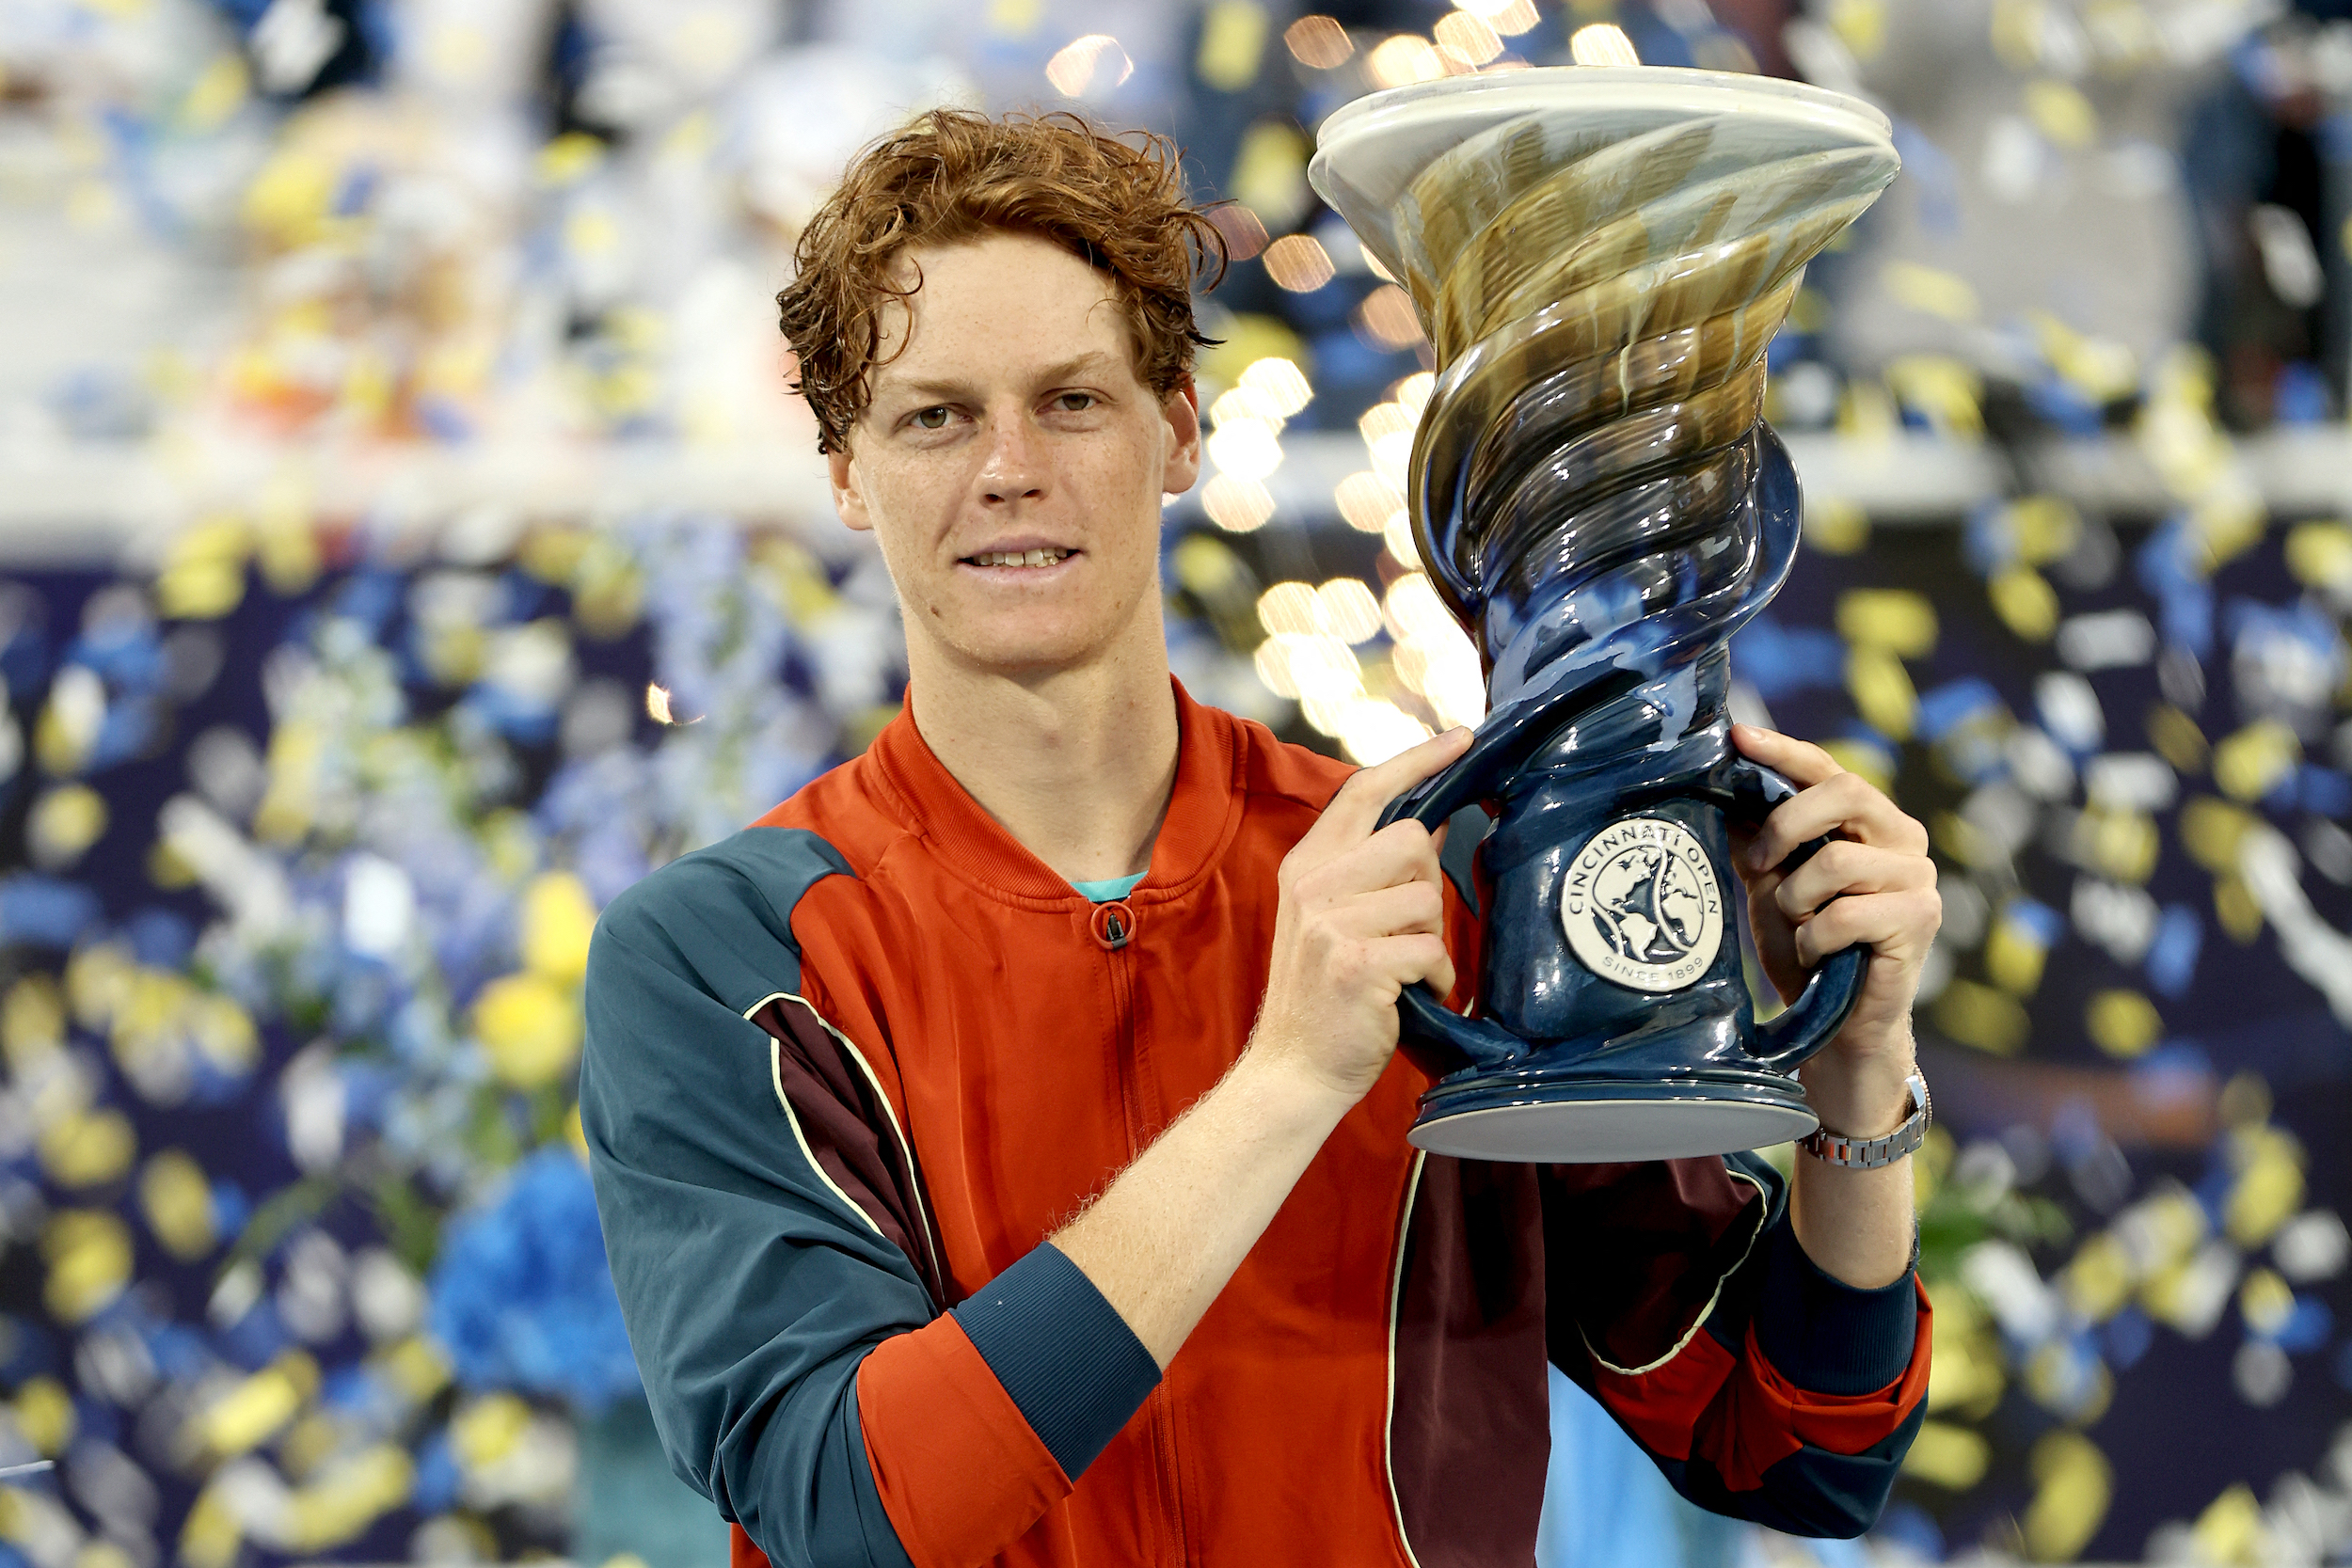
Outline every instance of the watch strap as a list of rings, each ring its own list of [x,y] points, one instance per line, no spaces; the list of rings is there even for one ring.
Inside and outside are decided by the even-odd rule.
[[[1828,1164],[1848,1168],[1881,1168],[1907,1156],[1921,1147],[1931,1120],[1931,1105],[1924,1076],[1915,1071],[1906,1081],[1911,1108],[1905,1120],[1891,1132],[1874,1138],[1855,1138],[1819,1128],[1797,1143],[1800,1148]]]

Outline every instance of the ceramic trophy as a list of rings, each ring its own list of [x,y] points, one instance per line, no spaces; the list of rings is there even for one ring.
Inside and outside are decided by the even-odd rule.
[[[1418,986],[1401,1003],[1405,1048],[1441,1077],[1425,1096],[1410,1139],[1428,1150],[1478,1158],[1578,1163],[1712,1154],[1801,1138],[1818,1124],[1791,1070],[1834,1036],[1858,995],[1869,955],[1858,947],[1831,957],[1787,1011],[1759,1024],[1742,975],[1729,827],[1758,822],[1793,787],[1730,746],[1728,641],[1787,578],[1798,544],[1801,501],[1792,463],[1762,416],[1766,351],[1811,259],[1862,214],[1899,170],[1887,120],[1866,103],[1793,83],[1692,70],[1571,67],[1455,78],[1369,95],[1329,117],[1310,172],[1313,185],[1416,302],[1438,368],[1415,439],[1406,489],[1414,537],[1431,581],[1479,648],[1490,708],[1461,761],[1390,808],[1435,826],[1474,803],[1492,816],[1476,874],[1486,940],[1477,1017],[1455,1015]]]

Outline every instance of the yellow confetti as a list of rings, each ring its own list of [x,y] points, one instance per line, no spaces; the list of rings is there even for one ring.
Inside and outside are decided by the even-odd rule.
[[[1043,0],[989,0],[986,13],[988,29],[1001,36],[1009,37],[1025,36],[1035,28],[1043,16]]]
[[[2131,1255],[2111,1232],[2102,1231],[2089,1238],[2060,1274],[2058,1284],[2070,1306],[2093,1323],[2109,1319],[2130,1300],[2136,1279]]]
[[[2022,640],[2032,642],[2045,642],[2054,635],[2059,616],[2059,604],[2055,591],[2042,575],[2029,566],[2018,563],[1996,573],[1988,582],[1989,596],[1996,613],[2007,626]]]
[[[576,985],[584,978],[590,942],[598,913],[584,883],[568,872],[549,872],[533,879],[523,893],[521,918],[521,952],[527,970],[557,985]]]
[[[118,1299],[129,1282],[134,1256],[128,1227],[114,1213],[99,1210],[68,1210],[54,1213],[43,1229],[41,1246],[49,1270],[43,1299],[53,1315],[70,1323],[83,1323]]]
[[[183,1525],[180,1544],[181,1559],[192,1568],[229,1568],[235,1560],[243,1535],[238,1517],[217,1487],[207,1487],[199,1497]]]
[[[151,1156],[142,1170],[139,1185],[140,1203],[150,1228],[167,1252],[183,1262],[195,1262],[212,1250],[217,1240],[213,1197],[201,1169],[190,1156],[176,1148]]]
[[[2291,1135],[2271,1127],[2236,1130],[2230,1135],[2229,1155],[2239,1169],[2224,1205],[2223,1226],[2231,1239],[2249,1250],[2263,1244],[2300,1208],[2305,1191],[2302,1149]]]
[[[2062,81],[2044,79],[2029,83],[2023,91],[2026,111],[2037,129],[2054,143],[2072,150],[2087,149],[2098,138],[2099,118],[2093,106],[2080,90]]]
[[[1953,979],[1933,1004],[1932,1015],[1937,1027],[1952,1039],[1996,1055],[2014,1055],[2024,1047],[2030,1034],[2030,1022],[2024,1008],[2015,999],[1997,989],[1966,979]]]
[[[301,1481],[311,1474],[345,1442],[344,1428],[330,1412],[314,1408],[298,1418],[278,1442],[277,1450],[279,1467],[289,1481]]]
[[[1915,688],[1897,655],[1883,648],[1858,644],[1850,650],[1846,668],[1847,685],[1861,718],[1878,731],[1898,741],[1909,738],[1915,721],[1917,704]]]
[[[28,848],[35,863],[50,870],[62,869],[79,860],[105,832],[110,816],[104,799],[87,785],[75,784],[57,786],[45,791],[35,801],[24,823]]]
[[[1904,658],[1922,657],[1934,650],[1939,633],[1934,608],[1924,595],[1902,590],[1855,589],[1840,594],[1836,610],[1836,629],[1851,644],[1884,650]]]
[[[1980,407],[1982,382],[1978,372],[1964,361],[1948,356],[1915,354],[1897,356],[1887,364],[1883,374],[1890,388],[1901,403],[1920,413],[1940,436],[1966,440],[1980,438],[1984,430]]]
[[[1967,1428],[1937,1420],[1923,1420],[1901,1467],[1904,1475],[1949,1491],[1962,1492],[1973,1487],[1982,1479],[1990,1460],[1990,1445],[1981,1434]]]
[[[107,706],[103,684],[93,671],[74,663],[61,670],[52,683],[49,698],[35,723],[33,752],[42,769],[54,777],[64,778],[77,774],[88,760],[103,724]]]
[[[563,237],[567,249],[581,258],[597,258],[608,256],[618,249],[620,243],[620,230],[610,213],[597,206],[582,206],[574,212],[563,226]]]
[[[1956,812],[1940,810],[1929,820],[1932,846],[1948,857],[1966,866],[1985,866],[2001,858],[1997,847],[1975,827]]]
[[[2211,750],[2201,729],[2186,713],[2168,704],[2158,704],[2151,708],[2145,727],[2151,746],[2175,768],[2185,775],[2203,771]]]
[[[2093,1425],[2112,1400],[2113,1375],[2095,1354],[2088,1357],[2063,1340],[2045,1341],[2029,1359],[2021,1384],[2039,1404],[2068,1420]]]
[[[285,847],[298,843],[309,830],[316,795],[318,773],[326,754],[326,736],[316,723],[296,718],[279,722],[271,734],[267,756],[268,784],[253,819],[254,835],[265,842]]]
[[[384,1514],[405,1501],[415,1487],[414,1461],[403,1448],[389,1444],[375,1444],[329,1464],[312,1484],[300,1488],[290,1497],[286,1528],[289,1548],[309,1552],[341,1545],[357,1538]]]
[[[2246,811],[2211,797],[2198,796],[2186,800],[2180,813],[2179,825],[2183,845],[2201,866],[2217,874],[2234,873],[2239,863],[2244,833],[2253,826],[2254,818]]]
[[[2330,520],[2298,524],[2289,531],[2284,547],[2284,562],[2299,582],[2315,589],[2352,590],[2352,526],[2342,521]]]
[[[2164,1025],[2155,1006],[2144,994],[2132,990],[2115,989],[2096,991],[2086,1008],[2086,1028],[2094,1043],[2110,1055],[2127,1059],[2143,1054],[2161,1036]]]
[[[2013,71],[2026,72],[2040,68],[2044,23],[2044,0],[1994,0],[1990,21],[1990,40],[1995,55]]]
[[[376,1362],[390,1383],[413,1403],[423,1404],[448,1385],[452,1374],[447,1359],[433,1339],[419,1334],[401,1340],[380,1354]]]
[[[1844,738],[1824,743],[1823,748],[1840,767],[1862,777],[1883,792],[1892,789],[1896,760],[1889,751],[1869,741],[1857,738]]]
[[[200,134],[218,129],[244,104],[249,96],[249,78],[243,56],[235,51],[224,50],[210,60],[181,102],[178,112],[181,124],[193,133]]]
[[[555,136],[541,148],[534,161],[534,172],[543,183],[559,186],[573,183],[601,164],[605,150],[603,142],[596,137],[578,131]]]
[[[224,1458],[244,1453],[288,1426],[318,1387],[317,1364],[304,1352],[293,1351],[232,1386],[194,1417],[194,1433],[211,1452]]]
[[[575,1062],[584,1031],[576,992],[529,973],[507,975],[485,986],[473,1009],[473,1029],[499,1078],[518,1088],[532,1088],[553,1080]]]
[[[2036,311],[2030,317],[2040,349],[2060,378],[2095,403],[2106,404],[2132,395],[2138,389],[2139,372],[2137,358],[2126,344],[2077,332],[2055,316]],[[2213,436],[2209,420],[2198,420],[2211,449]],[[2162,455],[2178,456],[2178,447],[2167,450]]]
[[[521,1439],[531,1421],[530,1407],[513,1394],[494,1393],[472,1400],[459,1409],[452,1418],[449,1429],[453,1452],[463,1467],[476,1469],[494,1464],[508,1454]]]
[[[1251,0],[1215,0],[1204,12],[1195,67],[1201,81],[1219,93],[1240,92],[1257,79],[1267,39],[1268,18],[1264,8]]]
[[[2042,1561],[2066,1561],[2079,1555],[2105,1518],[2112,1497],[2113,1469],[2100,1449],[2080,1433],[2062,1430],[2045,1433],[2032,1449],[2028,1465],[2038,1487],[2020,1525],[2030,1555]]]
[[[1910,261],[1889,261],[1881,271],[1881,283],[1889,297],[1912,309],[1958,323],[1975,322],[1981,310],[1977,292],[1965,279],[1948,272]]]
[[[2038,496],[2022,499],[2006,509],[2006,520],[2020,559],[2029,565],[2040,566],[2064,558],[2075,549],[2082,536],[2083,524],[2081,515],[2072,503],[2058,497]]]
[[[2003,990],[2021,998],[2030,997],[2041,984],[2048,950],[2022,923],[2005,917],[1995,923],[1985,942],[1984,958],[1987,974]]]
[[[167,617],[210,621],[226,614],[241,602],[245,592],[244,565],[249,544],[246,527],[236,517],[215,516],[188,528],[172,540],[156,581],[157,609]]]
[[[1827,24],[1857,60],[1867,61],[1875,57],[1884,46],[1887,33],[1887,10],[1884,0],[1832,0],[1826,9]]]
[[[2294,1309],[2294,1293],[2283,1278],[2272,1269],[2259,1268],[2249,1273],[2240,1289],[2238,1300],[2241,1314],[2249,1327],[2260,1334],[2273,1335],[2285,1325]]]
[[[245,221],[278,245],[289,247],[310,243],[324,233],[338,179],[337,168],[317,152],[291,146],[271,158],[247,189],[244,203]]]
[[[1855,554],[1867,547],[1871,534],[1867,512],[1858,504],[1841,498],[1831,497],[1810,501],[1804,508],[1803,522],[1803,541],[1820,551],[1836,557]]]
[[[2262,909],[2243,878],[2233,873],[2217,879],[2214,893],[2216,915],[2225,933],[2240,945],[2249,945],[2260,936],[2264,923]]]
[[[242,1006],[230,996],[207,993],[189,998],[183,1015],[190,1037],[214,1067],[232,1076],[249,1071],[259,1061],[260,1040],[256,1026]]]
[[[55,1457],[63,1453],[74,1438],[78,1424],[72,1398],[62,1385],[50,1377],[38,1376],[28,1379],[19,1390],[13,1404],[15,1422],[24,1438],[44,1456]]]
[[[70,1189],[85,1189],[107,1184],[122,1178],[136,1156],[136,1136],[128,1119],[120,1112],[109,1109],[62,1115],[42,1128],[36,1144],[42,1167],[56,1183]]]
[[[2250,1487],[2241,1482],[2229,1487],[2200,1515],[2192,1529],[2192,1541],[2201,1560],[2204,1563],[2256,1568],[2272,1560],[2268,1536],[2261,1509]]]
[[[2260,542],[2267,527],[2267,513],[2258,492],[2241,483],[2218,487],[2217,493],[2200,499],[2190,513],[2190,521],[2204,546],[2211,564],[2217,567],[2243,554]]]
[[[2276,1105],[2266,1081],[2258,1073],[2242,1070],[2233,1074],[2223,1086],[2217,1107],[2224,1126],[2234,1131],[2262,1128],[2267,1123]]]
[[[1962,1287],[1938,1288],[1931,1347],[1931,1360],[1928,1407],[1934,1414],[1971,1420],[1982,1419],[1995,1408],[2007,1386],[2001,1349],[1990,1324],[1974,1297]]]
[[[2144,884],[2153,874],[2161,853],[2162,834],[2153,817],[2139,811],[2095,805],[2084,811],[2077,819],[2074,837],[2079,855],[2108,879],[2134,886]]]
[[[15,981],[0,1000],[0,1049],[13,1071],[21,1076],[37,1062],[54,1053],[63,1042],[66,1022],[64,999],[54,980],[45,975],[32,974]]]
[[[2240,801],[2256,801],[2292,772],[2301,758],[2301,744],[2293,728],[2276,720],[2263,720],[2247,726],[2217,743],[2213,750],[2213,769],[2215,781],[2224,793]]]

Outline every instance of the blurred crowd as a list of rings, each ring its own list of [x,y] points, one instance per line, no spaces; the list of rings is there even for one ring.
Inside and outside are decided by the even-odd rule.
[[[2259,0],[1373,1],[1313,12],[1256,0],[14,0],[0,11],[0,1465],[56,1464],[0,1483],[0,1568],[220,1568],[301,1560],[716,1562],[716,1517],[666,1473],[637,1390],[577,1150],[578,984],[597,910],[647,869],[746,822],[875,734],[904,688],[895,600],[876,556],[833,521],[771,315],[796,231],[856,147],[932,103],[1067,109],[1173,135],[1233,260],[1202,306],[1212,475],[1168,509],[1170,658],[1196,694],[1362,761],[1483,711],[1478,662],[1419,570],[1402,517],[1402,473],[1434,365],[1409,302],[1313,197],[1304,173],[1322,118],[1376,87],[1571,60],[1581,29],[1616,26],[1645,62],[1797,75],[1876,101],[1895,120],[1904,176],[1808,283],[1774,351],[1770,413],[1808,458],[1807,550],[1788,591],[1734,645],[1738,702],[1886,784],[1934,833],[1947,920],[1918,1022],[1943,1123],[1917,1163],[1937,1336],[1930,1418],[1879,1534],[1842,1555],[1699,1520],[1564,1393],[1546,1563],[1927,1560],[1968,1555],[2317,1564],[2352,1552],[2352,1344],[2344,1210],[2352,1200],[2352,525],[2276,492],[2281,439],[2351,473],[2344,395],[2352,334],[2352,8]],[[1835,475],[1874,462],[1897,475],[1899,508],[1840,492]],[[1994,476],[1984,493],[1934,488],[1951,452]]]

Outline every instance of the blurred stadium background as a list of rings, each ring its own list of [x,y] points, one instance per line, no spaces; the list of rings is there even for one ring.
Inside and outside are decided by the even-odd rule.
[[[1479,712],[1476,663],[1410,560],[1398,484],[1429,362],[1410,309],[1304,183],[1314,127],[1379,85],[1568,60],[1580,28],[1615,24],[1647,61],[1797,75],[1875,99],[1897,121],[1905,176],[1810,282],[1773,353],[1772,409],[1808,484],[1807,551],[1788,590],[1735,646],[1740,703],[1885,783],[1933,832],[1947,914],[1919,1022],[1942,1121],[1918,1170],[1936,1325],[1931,1414],[1881,1531],[1865,1544],[1798,1544],[1693,1514],[1574,1399],[1561,1399],[1544,1565],[2095,1560],[2241,1564],[2352,1560],[2352,1345],[2344,1211],[2352,1196],[2352,10],[2338,0],[1367,0],[1312,14],[1269,0],[5,0],[0,31],[0,1464],[57,1463],[0,1484],[0,1568],[567,1559],[597,1568],[703,1568],[724,1559],[717,1520],[664,1469],[625,1345],[576,1146],[577,984],[596,910],[651,865],[733,830],[871,736],[903,684],[895,604],[876,557],[832,518],[807,413],[784,393],[771,305],[796,230],[852,149],[929,103],[1068,107],[1174,135],[1236,258],[1208,304],[1212,479],[1168,510],[1171,656],[1195,693],[1359,760]]]

